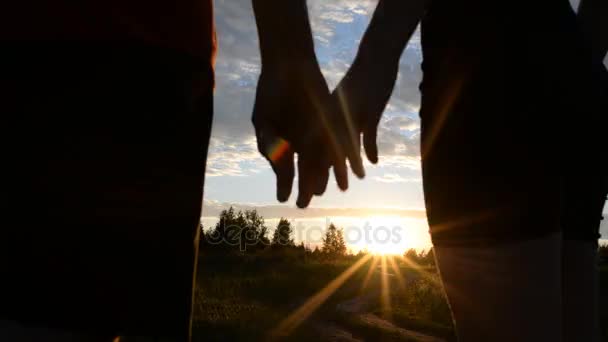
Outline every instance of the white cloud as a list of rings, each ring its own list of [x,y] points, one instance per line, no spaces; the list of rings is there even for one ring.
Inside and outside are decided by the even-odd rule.
[[[319,208],[311,207],[304,210],[285,205],[261,205],[242,203],[228,203],[209,200],[204,200],[202,217],[207,218],[217,218],[222,210],[227,209],[231,206],[238,210],[248,210],[255,209],[261,215],[267,219],[274,219],[284,217],[289,219],[310,218],[343,217],[349,217],[392,216],[419,219],[426,219],[425,209],[413,208]]]
[[[256,84],[260,71],[260,60],[256,27],[250,0],[215,0],[215,14],[219,47],[216,69],[215,113],[207,170],[207,176],[245,176],[268,168],[265,161],[256,151],[254,133],[250,118],[254,102]],[[320,64],[330,87],[335,86],[347,70],[356,53],[359,41],[378,0],[308,0],[308,8]],[[401,67],[396,88],[379,131],[379,145],[382,165],[406,168],[419,168],[417,115],[412,115],[419,106],[418,84],[421,76],[420,68],[419,33],[417,33],[401,61]]]
[[[222,139],[212,138],[210,146],[206,175],[207,177],[224,176],[245,176],[261,171],[259,170],[267,167],[265,159],[258,153],[256,144],[254,138],[250,137],[251,138],[243,142],[233,142]]]
[[[381,176],[374,177],[373,179],[379,182],[388,183],[407,183],[422,182],[421,178],[412,177],[406,178],[401,176],[401,175],[394,173],[388,173]]]

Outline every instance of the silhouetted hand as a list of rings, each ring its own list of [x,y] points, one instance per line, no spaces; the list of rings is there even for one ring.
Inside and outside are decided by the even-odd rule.
[[[338,137],[343,133],[337,131],[335,114],[327,85],[315,60],[288,64],[286,68],[264,68],[259,79],[252,121],[255,127],[259,150],[270,163],[277,178],[277,199],[282,202],[286,201],[290,195],[294,177],[294,153],[298,154],[299,191],[297,205],[302,208],[308,205],[313,195],[321,195],[326,190],[329,174],[329,168],[333,163],[338,186],[345,191],[348,185],[345,161],[347,157],[344,153]],[[358,152],[355,159],[353,170],[362,177],[363,170]]]
[[[314,194],[322,194],[326,187],[330,165],[328,156],[323,152],[325,141],[317,124],[319,118],[325,115],[328,92],[327,85],[315,66],[301,65],[298,69],[295,65],[289,69],[272,69],[263,71],[259,79],[252,119],[255,128],[259,150],[270,163],[277,178],[277,199],[283,203],[289,198],[295,174],[294,165],[294,153],[298,151],[299,196],[296,204],[300,207],[306,207]]]
[[[349,159],[353,172],[363,178],[363,170],[360,153],[352,153],[353,149],[344,149],[341,143],[345,125],[341,124],[335,104],[331,99],[327,85],[321,72],[316,58],[306,3],[306,0],[252,0],[258,31],[262,65],[262,71],[259,79],[253,116],[259,150],[269,161],[277,177],[277,197],[282,203],[289,198],[295,174],[294,169],[294,153],[298,154],[299,191],[297,205],[302,208],[308,205],[313,195],[320,195],[325,191],[329,175],[329,168],[333,164],[338,186],[345,191],[348,185],[345,159]]]
[[[396,80],[398,69],[398,63],[374,63],[370,60],[358,59],[353,64],[332,94],[332,99],[340,108],[339,112],[350,132],[350,142],[345,146],[359,153],[360,147],[360,135],[363,134],[363,142],[367,158],[374,164],[378,162],[377,131],[379,122],[392,93]]]
[[[347,154],[355,152],[359,153],[360,147],[360,135],[363,134],[363,143],[367,157],[373,164],[378,162],[377,131],[379,122],[393,90],[397,76],[400,57],[425,10],[429,0],[411,0],[407,1],[393,0],[379,0],[369,25],[362,39],[355,61],[332,95],[334,102],[339,104],[341,117],[349,131],[350,139],[343,147],[348,148]]]

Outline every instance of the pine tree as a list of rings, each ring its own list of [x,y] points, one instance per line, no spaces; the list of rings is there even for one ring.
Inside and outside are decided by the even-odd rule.
[[[288,246],[292,247],[296,245],[293,238],[292,239],[293,229],[290,222],[287,219],[281,218],[274,232],[271,244],[274,247],[279,247]]]
[[[258,214],[256,210],[248,210],[244,212],[240,211],[236,212],[232,206],[227,210],[222,210],[218,221],[213,230],[206,234],[206,239],[209,244],[213,245],[217,245],[225,249],[240,249],[240,252],[252,252],[266,247],[270,242],[267,236],[267,228],[265,225],[263,217]]]
[[[347,250],[345,241],[342,229],[338,229],[332,222],[329,226],[323,239],[322,252],[333,255],[345,255]]]
[[[341,256],[346,255],[347,249],[344,237],[344,233],[343,229],[338,229],[336,232],[336,237],[334,249],[334,253]]]
[[[322,252],[329,254],[333,254],[335,243],[336,237],[336,233],[337,229],[333,223],[329,225],[329,226],[322,241]]]

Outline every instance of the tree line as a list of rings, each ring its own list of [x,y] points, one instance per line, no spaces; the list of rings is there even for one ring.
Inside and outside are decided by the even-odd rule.
[[[294,229],[291,222],[284,218],[280,219],[269,239],[269,229],[263,217],[255,210],[236,211],[233,207],[221,211],[218,222],[210,229],[206,229],[201,225],[200,245],[202,249],[214,252],[245,255],[258,253],[268,249],[275,251],[297,250],[314,255],[337,256],[344,256],[348,253],[343,230],[331,223],[328,227],[322,240],[321,248],[317,247],[311,249],[302,242],[297,245],[294,239]]]
[[[252,255],[264,251],[268,251],[272,253],[296,254],[329,259],[349,255],[349,251],[346,244],[343,230],[331,223],[326,230],[320,246],[315,246],[313,249],[301,242],[297,244],[294,239],[294,229],[292,223],[285,218],[281,218],[272,233],[266,224],[264,218],[255,210],[236,211],[232,206],[220,213],[218,222],[210,229],[205,230],[202,224],[200,243],[203,250],[212,252],[239,255]],[[434,250],[432,249],[420,251],[413,249],[406,250],[403,255],[404,259],[418,265],[427,266],[435,266]],[[608,245],[604,244],[598,247],[599,263],[608,264]],[[368,252],[360,251],[357,256],[362,256]]]

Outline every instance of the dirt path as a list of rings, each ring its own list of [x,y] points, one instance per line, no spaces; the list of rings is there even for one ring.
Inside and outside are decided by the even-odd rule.
[[[357,321],[357,324],[363,327],[367,330],[376,331],[385,336],[391,335],[391,340],[396,341],[440,342],[445,342],[444,339],[439,338],[403,328],[370,312],[373,299],[378,296],[378,293],[367,293],[367,294],[344,301],[336,305],[336,311],[349,317]],[[366,340],[360,338],[357,333],[352,332],[346,327],[333,323],[319,323],[316,327],[325,341],[347,342],[362,341]]]

